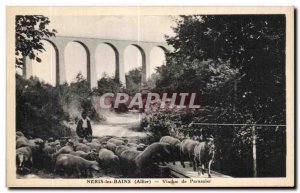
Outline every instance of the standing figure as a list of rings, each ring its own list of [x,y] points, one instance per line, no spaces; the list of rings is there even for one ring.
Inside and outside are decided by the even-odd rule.
[[[82,112],[82,118],[78,121],[76,131],[77,135],[81,138],[86,138],[84,139],[88,140],[92,138],[92,130],[91,126],[90,121],[87,116],[87,113],[86,112]]]

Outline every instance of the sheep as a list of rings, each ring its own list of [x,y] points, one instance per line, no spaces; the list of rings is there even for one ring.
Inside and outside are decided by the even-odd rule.
[[[92,139],[91,143],[99,143],[100,145],[99,139]]]
[[[124,141],[119,139],[112,138],[108,140],[107,143],[114,143],[116,146],[121,145],[125,145],[125,142]]]
[[[180,156],[181,142],[180,140],[170,136],[163,136],[160,140],[161,143],[167,143],[171,145],[173,149],[173,153],[174,157],[178,157]],[[175,165],[175,160],[173,160],[173,165]]]
[[[142,151],[147,147],[145,144],[140,144],[130,143],[125,144],[131,149],[133,150]]]
[[[113,152],[115,152],[117,145],[113,144],[115,143],[107,142],[107,143],[103,145],[109,150]]]
[[[38,168],[42,168],[44,153],[43,151],[44,147],[44,141],[42,139],[38,138],[34,139],[29,140],[28,144],[28,148],[29,146],[32,152],[33,162],[35,163],[35,167]]]
[[[16,148],[18,148],[28,146],[29,141],[26,137],[22,136],[20,137],[16,140]]]
[[[17,171],[21,171],[23,172],[25,170],[29,170],[28,167],[31,167],[33,164],[32,152],[30,148],[31,147],[26,146],[25,147],[21,147],[16,150],[16,159]]]
[[[136,175],[143,175],[148,166],[151,166],[154,162],[161,161],[169,160],[172,156],[172,148],[169,144],[165,143],[157,143],[157,142],[150,145],[140,154],[135,158],[136,170]]]
[[[85,153],[91,152],[91,147],[88,146],[88,145],[81,143],[77,143],[75,146],[75,150],[78,151],[82,151],[87,152]]]
[[[101,148],[103,149],[100,149],[99,154],[98,152],[99,161],[102,165],[104,168],[105,174],[107,174],[108,168],[114,168],[116,173],[116,168],[118,167],[119,163],[119,157],[116,155],[111,151],[105,148]]]
[[[181,142],[180,157],[180,161],[183,168],[185,168],[184,160],[189,160],[192,164],[194,161],[194,149],[195,147],[199,142],[189,139],[186,139]]]
[[[85,177],[89,177],[88,174],[89,171],[91,175],[91,170],[95,170],[97,171],[99,170],[99,166],[98,162],[94,161],[90,161],[85,159],[81,157],[68,154],[62,154],[58,156],[55,165],[54,172],[56,173],[63,172],[66,174],[70,174],[74,173],[78,175],[78,178]]]
[[[211,175],[211,165],[213,161],[215,153],[215,147],[213,139],[208,139],[207,141],[203,142],[201,142],[195,146],[194,150],[194,171],[196,170],[196,166],[195,165],[197,165],[198,169],[198,175],[200,175],[201,170],[203,175],[204,173],[204,167],[207,163],[208,169],[208,176],[210,179]],[[200,166],[202,167],[199,167]]]
[[[142,143],[140,143],[139,145],[138,143],[137,150],[137,151],[141,151],[146,150],[144,149],[148,146]]]
[[[136,157],[142,153],[142,151],[130,150],[124,150],[120,155],[120,165],[122,170],[122,174],[124,175],[128,175],[130,170],[133,174],[133,170],[134,172],[136,168],[135,159]]]
[[[126,144],[128,147],[132,147],[137,148],[139,146],[137,144],[133,143],[128,143]]]
[[[64,137],[59,140],[60,142],[60,146],[63,147],[66,145],[67,145],[68,141],[68,138]]]
[[[69,154],[76,156],[81,157],[87,160],[94,161],[98,159],[98,155],[97,153],[93,151],[88,153],[86,153],[82,151],[78,151],[74,152],[70,152]]]
[[[56,144],[55,144],[51,142],[49,143],[47,140],[44,145],[43,152],[45,153],[43,154],[50,155],[55,153],[57,149],[56,148]]]
[[[17,131],[16,134],[16,139],[18,139],[20,137],[24,137],[24,135],[21,131]]]
[[[42,151],[44,156],[42,157],[43,159],[42,163],[46,169],[51,170],[52,170],[55,162],[54,155],[57,152],[56,145],[55,143],[46,141],[44,145],[44,147]]]
[[[59,149],[54,155],[54,157],[56,157],[61,154],[66,154],[70,153],[74,151],[74,147],[72,146],[66,145],[68,146],[65,146]]]
[[[117,156],[120,156],[122,153],[123,152],[127,150],[130,150],[131,148],[127,146],[123,145],[121,145],[117,147],[116,146],[115,153]]]
[[[102,136],[104,137],[100,137],[98,140],[98,141],[100,144],[105,143],[113,137],[111,136]]]
[[[33,147],[37,146],[41,146],[44,145],[44,141],[40,138],[34,138],[36,139],[32,139],[28,140],[28,141],[27,145]]]
[[[87,145],[93,150],[97,151],[98,152],[101,148],[101,144],[100,144],[96,142],[89,142],[91,143],[86,143],[86,145]]]

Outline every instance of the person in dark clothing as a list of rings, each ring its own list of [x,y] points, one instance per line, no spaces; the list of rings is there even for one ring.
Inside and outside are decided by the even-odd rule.
[[[79,120],[77,124],[76,132],[77,134],[80,138],[84,138],[88,139],[92,137],[92,130],[91,126],[90,121],[87,116],[87,114],[88,113],[84,112],[82,114],[82,119]]]

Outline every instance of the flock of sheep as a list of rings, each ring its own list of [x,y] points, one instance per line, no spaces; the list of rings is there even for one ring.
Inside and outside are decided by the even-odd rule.
[[[100,168],[106,174],[110,172],[128,177],[149,177],[149,173],[153,172],[153,166],[160,163],[173,162],[180,160],[183,167],[185,168],[184,161],[189,161],[193,164],[194,172],[198,166],[198,170],[199,174],[204,172],[204,165],[208,165],[208,176],[211,177],[210,172],[210,167],[214,157],[215,151],[214,143],[213,139],[208,139],[204,142],[200,142],[189,139],[179,140],[170,136],[164,136],[157,142],[147,145],[141,143],[137,144],[125,138],[106,136],[97,138],[83,139],[74,139],[62,138],[58,140],[50,138],[45,141],[39,138],[31,139],[26,138],[22,132],[16,131],[16,160],[17,172],[20,174],[29,173],[33,168],[38,169],[46,169],[53,172],[59,176],[81,178],[93,177],[93,172],[99,172]]]

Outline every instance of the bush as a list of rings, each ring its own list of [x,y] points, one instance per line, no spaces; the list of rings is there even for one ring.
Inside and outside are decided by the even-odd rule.
[[[63,121],[75,120],[76,118],[80,117],[83,110],[87,111],[89,117],[95,122],[102,121],[95,109],[93,99],[94,93],[89,87],[87,81],[83,78],[81,74],[78,74],[76,82],[71,83],[70,85],[66,84],[55,87],[40,81],[37,77],[26,79],[16,73],[16,128],[29,136],[45,138],[52,137],[62,137],[71,135],[71,130],[63,124]]]
[[[41,82],[36,78],[32,78],[28,80],[25,79],[19,75],[16,75],[16,126],[17,130],[21,131],[27,135],[35,137],[47,138],[50,136],[55,137],[59,137],[66,136],[70,135],[70,130],[63,125],[63,121],[66,115],[62,108],[60,104],[60,94],[58,89],[48,84]]]

